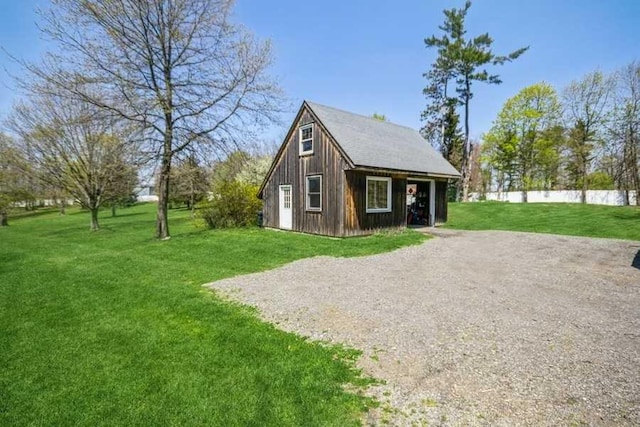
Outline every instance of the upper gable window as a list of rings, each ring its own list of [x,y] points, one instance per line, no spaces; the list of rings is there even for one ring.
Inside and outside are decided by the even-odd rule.
[[[310,124],[300,127],[299,133],[300,147],[299,149],[300,155],[313,154],[313,124]]]

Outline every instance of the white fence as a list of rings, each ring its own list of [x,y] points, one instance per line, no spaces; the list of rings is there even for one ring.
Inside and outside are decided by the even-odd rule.
[[[55,207],[59,206],[60,200],[48,199],[43,200],[39,199],[32,202],[32,205],[38,207]],[[12,206],[16,208],[23,208],[27,206],[27,202],[23,201],[13,202]],[[68,199],[64,202],[66,206],[72,206],[77,202],[73,199]]]
[[[138,202],[158,202],[159,198],[157,195],[138,195],[136,198]]]
[[[581,191],[577,190],[563,190],[561,191],[531,191],[527,192],[527,202],[532,203],[581,203]],[[586,192],[587,200],[587,204],[605,205],[620,206],[625,205],[625,192],[620,190],[589,190]],[[517,192],[492,192],[486,193],[486,200],[493,201],[501,201],[515,203],[523,203],[523,193],[519,191]],[[634,191],[629,191],[629,205],[635,205],[636,201],[636,196]],[[471,201],[478,201],[479,197],[478,193],[471,193]]]

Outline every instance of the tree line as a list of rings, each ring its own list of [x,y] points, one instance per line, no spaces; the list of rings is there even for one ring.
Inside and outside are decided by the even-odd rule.
[[[173,166],[187,170],[184,161],[193,163],[194,156],[207,159],[242,149],[266,125],[274,122],[281,109],[281,90],[268,74],[272,58],[270,42],[257,39],[243,27],[231,22],[233,0],[168,0],[89,2],[82,0],[57,0],[41,12],[41,31],[54,47],[38,62],[28,62],[15,58],[24,70],[15,80],[25,99],[14,108],[6,124],[12,136],[2,136],[3,155],[0,162],[0,211],[6,220],[7,206],[20,195],[18,181],[34,180],[65,192],[91,211],[91,229],[98,229],[97,211],[120,192],[119,186],[141,165],[157,164],[157,204],[156,237],[163,239],[170,237],[167,212],[172,192]]]
[[[532,190],[580,190],[582,203],[586,202],[586,192],[590,189],[623,189],[628,203],[630,190],[640,194],[640,63],[634,61],[610,75],[595,71],[571,83],[559,93],[549,84],[542,82],[526,87],[505,103],[489,131],[483,135],[481,143],[469,141],[470,106],[475,83],[500,84],[502,79],[491,69],[517,59],[527,51],[528,47],[519,48],[505,55],[498,55],[492,51],[493,40],[488,33],[472,36],[467,35],[466,19],[472,3],[468,0],[463,7],[444,10],[444,23],[439,27],[440,33],[425,39],[425,47],[436,50],[436,58],[424,76],[428,83],[423,92],[428,103],[421,116],[425,124],[421,132],[461,173],[461,178],[450,186],[451,199],[467,200],[470,191],[484,193],[490,190],[505,191],[521,191],[526,202],[526,192]]]
[[[640,63],[635,61],[609,75],[598,71],[587,74],[582,78],[572,82],[559,93],[548,83],[539,83],[525,88],[505,103],[490,131],[483,135],[482,160],[483,178],[477,189],[481,191],[494,188],[498,191],[522,191],[526,202],[526,192],[532,190],[581,190],[581,202],[586,203],[586,191],[590,189],[623,189],[628,204],[630,191],[640,192]]]

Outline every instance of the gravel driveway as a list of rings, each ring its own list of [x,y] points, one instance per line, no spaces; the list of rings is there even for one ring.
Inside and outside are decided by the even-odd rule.
[[[640,425],[640,269],[631,265],[640,248],[640,242],[507,232],[465,232],[441,230],[438,236],[424,244],[378,255],[347,259],[322,257],[301,260],[271,271],[228,279],[207,285],[234,299],[258,307],[264,318],[284,329],[317,339],[343,343],[365,351],[359,363],[370,374],[387,382],[370,390],[383,404],[369,413],[365,423],[401,425],[504,425]]]

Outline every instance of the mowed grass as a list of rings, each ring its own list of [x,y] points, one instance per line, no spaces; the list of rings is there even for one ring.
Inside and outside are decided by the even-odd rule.
[[[166,426],[199,425],[227,426],[356,425],[370,401],[345,390],[345,384],[365,385],[368,381],[354,367],[355,351],[313,343],[260,321],[251,309],[222,301],[200,285],[213,280],[272,268],[296,259],[318,255],[355,256],[386,251],[423,241],[423,235],[411,232],[342,240],[256,229],[212,231],[195,227],[185,211],[171,211],[170,224],[173,236],[168,242],[153,239],[155,205],[141,205],[120,211],[115,219],[103,214],[101,232],[88,232],[88,213],[71,210],[64,218],[53,212],[12,220],[9,227],[0,230],[0,425]]]
[[[478,202],[479,203],[450,203],[447,228],[470,230],[506,230],[594,237],[640,240],[640,208],[633,206],[610,206],[571,204]]]

